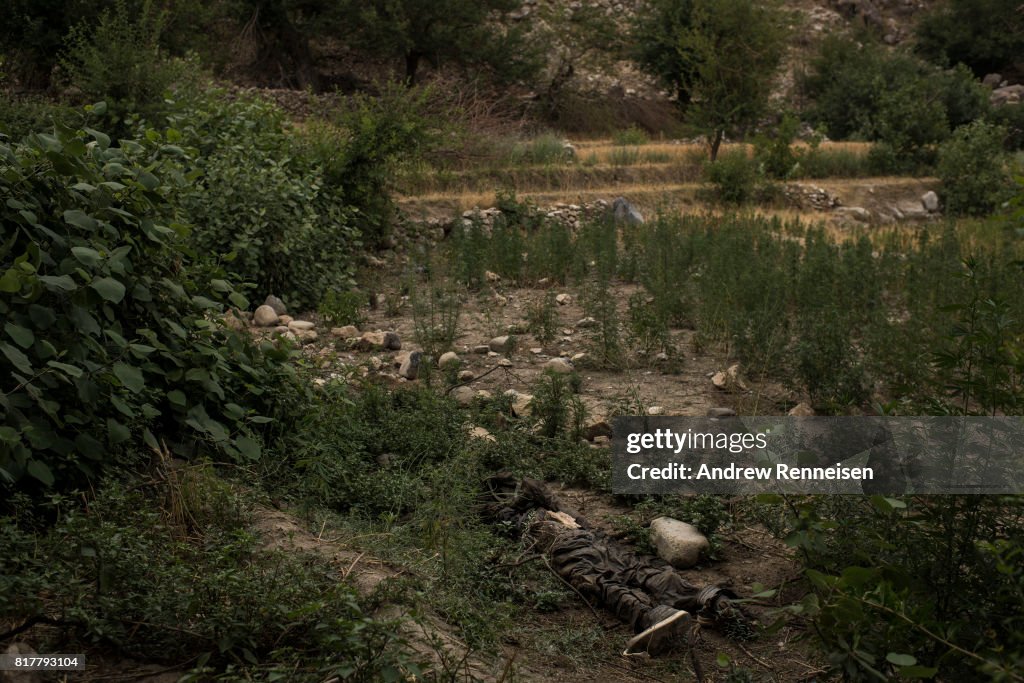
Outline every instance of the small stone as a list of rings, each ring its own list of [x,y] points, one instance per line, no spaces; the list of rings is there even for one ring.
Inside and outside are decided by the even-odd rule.
[[[588,355],[584,352],[579,352],[571,356],[571,361],[575,364],[587,361]]]
[[[597,321],[592,317],[586,317],[576,322],[575,327],[581,329],[591,328],[597,326]]]
[[[421,351],[412,351],[402,364],[399,370],[399,375],[409,380],[414,380],[417,378],[422,356]]]
[[[707,410],[706,416],[713,419],[717,419],[736,416],[738,414],[732,408],[724,407],[714,407]]]
[[[297,340],[304,344],[312,343],[318,339],[318,333],[314,330],[293,330],[289,329],[289,334],[293,334]]]
[[[271,308],[275,314],[279,316],[287,313],[287,309],[283,301],[276,296],[271,294],[266,297],[263,305]]]
[[[567,336],[572,335],[574,331],[571,329],[567,328],[562,330],[562,333]]]
[[[594,438],[593,443],[597,445],[606,445],[610,443],[610,437],[601,435]]]
[[[924,209],[930,213],[938,211],[939,207],[939,199],[937,194],[933,191],[928,191],[921,196],[921,203]]]
[[[297,332],[302,331],[311,330],[315,328],[315,324],[313,322],[301,320],[293,320],[290,322],[286,323],[282,320],[281,322],[285,324],[292,330]]]
[[[530,350],[531,354],[535,355],[539,355],[543,353],[543,348],[539,347],[531,347]]]
[[[331,335],[340,338],[345,339],[358,337],[360,333],[357,327],[353,325],[346,325],[346,326],[334,328],[331,329]]]
[[[806,402],[801,402],[788,411],[787,415],[793,417],[811,417],[816,414],[812,406],[811,406]]]
[[[659,362],[666,362],[670,359],[666,352],[661,352],[655,355],[655,360]]]
[[[514,350],[515,341],[514,337],[510,335],[506,335],[493,338],[489,341],[488,346],[492,352],[505,354],[510,353]]]
[[[651,406],[646,411],[648,415],[653,416],[658,416],[663,415],[665,411],[664,407],[660,406]]]
[[[571,303],[572,299],[571,295],[564,293],[556,295],[555,299],[556,303],[563,306]]]
[[[482,355],[487,354],[491,351],[488,345],[478,345],[473,347],[472,353]]]
[[[293,322],[294,318],[291,316],[286,314],[284,315],[280,315],[278,320],[279,324],[285,325],[289,325]]]
[[[568,360],[564,358],[554,358],[544,363],[542,367],[545,371],[549,371],[558,374],[571,374],[574,370],[572,363]]]
[[[471,370],[466,369],[459,372],[457,378],[460,383],[470,382],[476,379],[476,374]]]
[[[438,361],[438,367],[441,369],[445,369],[457,367],[461,364],[461,362],[457,354],[454,352],[449,351],[441,355]]]
[[[286,334],[289,330],[288,326],[279,325],[273,329],[274,334],[282,334],[280,335]]]
[[[381,467],[388,467],[391,463],[394,458],[394,454],[388,453],[382,453],[375,458],[377,464]]]
[[[678,569],[684,569],[692,567],[700,561],[702,555],[710,549],[710,544],[707,538],[693,525],[668,517],[661,517],[652,521],[650,527],[650,539],[660,557],[667,562]]]
[[[501,276],[491,271],[485,271],[485,279],[490,283],[496,283],[501,281]]]
[[[478,439],[492,442],[496,442],[496,440],[492,434],[486,429],[480,426],[476,426],[469,429],[469,437],[473,439]]]
[[[507,390],[504,395],[511,397],[512,401],[512,411],[514,416],[518,417],[522,417],[530,415],[531,411],[530,403],[534,400],[532,395],[512,390]]]
[[[269,305],[262,305],[254,311],[253,320],[254,324],[259,327],[269,327],[277,325],[279,318],[278,314]]]
[[[493,394],[489,391],[484,389],[481,389],[476,392],[475,396],[477,400],[485,403],[489,401],[493,398]]]
[[[512,361],[507,358],[503,358],[498,361],[498,367],[512,367],[513,365]]]
[[[748,388],[740,374],[740,368],[739,364],[734,364],[724,371],[720,371],[714,374],[711,379],[714,386],[721,390],[729,390],[738,389],[745,392]]]
[[[247,329],[247,321],[237,314],[236,310],[230,310],[223,316],[223,321],[226,327],[236,331],[241,331]]]

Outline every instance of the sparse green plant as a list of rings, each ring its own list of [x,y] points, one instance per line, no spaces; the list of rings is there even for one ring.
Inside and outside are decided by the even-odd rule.
[[[611,165],[615,167],[626,167],[635,165],[640,161],[641,154],[640,150],[636,147],[617,147],[611,150],[608,157]]]
[[[613,141],[615,145],[622,146],[638,146],[646,144],[649,142],[648,134],[643,130],[635,126],[632,126],[626,129],[618,131],[613,135]]]
[[[331,289],[327,292],[321,301],[318,311],[324,322],[332,326],[353,325],[360,328],[365,322],[366,318],[363,310],[367,302],[367,294],[358,290],[352,291],[339,291]]]
[[[546,344],[554,340],[558,332],[558,324],[557,305],[555,299],[555,291],[547,290],[541,298],[535,300],[528,309],[528,321],[530,331],[539,342]]]
[[[414,334],[416,341],[428,355],[436,358],[450,349],[458,331],[458,326],[461,310],[461,301],[457,291],[446,283],[428,282],[423,286],[418,287],[411,293],[411,299],[414,323]]]

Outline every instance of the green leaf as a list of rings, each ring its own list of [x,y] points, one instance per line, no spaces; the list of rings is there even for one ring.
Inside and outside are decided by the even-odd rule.
[[[91,248],[79,246],[77,247],[72,247],[71,251],[75,258],[84,265],[91,267],[98,265],[101,259],[100,253]]]
[[[122,362],[116,362],[113,367],[113,373],[130,392],[134,393],[138,393],[144,388],[145,383],[142,371],[138,368],[126,364]]]
[[[261,446],[259,442],[247,436],[240,436],[235,441],[235,445],[246,459],[253,461],[258,460],[261,454]]]
[[[24,349],[28,349],[34,343],[35,339],[33,332],[26,328],[10,323],[6,323],[4,328],[8,335],[20,346]]]
[[[97,291],[104,300],[114,303],[119,303],[124,297],[126,290],[125,286],[119,281],[113,278],[107,277],[92,281],[91,287]]]
[[[886,659],[888,662],[897,666],[907,667],[916,665],[917,661],[915,657],[911,655],[891,652],[886,655]]]
[[[80,210],[75,209],[73,210],[66,210],[63,215],[65,222],[69,224],[91,232],[95,231],[98,227],[98,222],[93,218],[89,216]]]
[[[7,343],[0,343],[0,350],[15,367],[20,371],[28,375],[34,374],[34,370],[27,356],[15,347]]]
[[[47,365],[50,367],[61,370],[68,375],[75,378],[79,378],[84,374],[82,369],[72,365],[54,361],[48,361]]]
[[[187,399],[185,394],[179,390],[172,390],[167,393],[167,400],[173,405],[180,407],[185,407],[187,404]]]
[[[54,482],[54,476],[49,466],[42,462],[37,460],[32,460],[28,462],[27,469],[28,474],[47,486],[52,486]]]
[[[107,421],[108,436],[112,444],[117,444],[129,440],[131,436],[130,430],[125,426],[113,418],[109,418]]]
[[[73,279],[68,275],[62,275],[60,276],[40,276],[39,279],[49,290],[74,291],[77,287]]]
[[[20,440],[20,432],[9,426],[0,426],[0,441],[11,444],[17,444]]]

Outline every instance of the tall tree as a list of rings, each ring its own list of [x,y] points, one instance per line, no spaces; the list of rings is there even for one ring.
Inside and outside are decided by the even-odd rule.
[[[436,66],[445,60],[468,66],[484,66],[506,80],[527,75],[537,67],[535,56],[527,47],[524,29],[510,26],[503,21],[504,15],[519,6],[518,0],[345,0],[342,10],[354,35],[346,37],[363,49],[380,54],[398,56],[403,60],[405,80],[408,85],[415,85],[423,62]]]
[[[742,135],[766,113],[772,82],[784,52],[786,31],[783,14],[771,4],[749,0],[658,0],[657,4],[673,21],[670,31],[647,37],[641,33],[635,33],[642,54],[648,55],[639,61],[647,70],[677,92],[679,101],[689,122],[706,133],[710,158],[716,159],[724,135]]]

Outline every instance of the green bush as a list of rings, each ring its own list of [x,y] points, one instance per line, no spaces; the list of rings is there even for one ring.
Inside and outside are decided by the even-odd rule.
[[[759,135],[755,140],[755,159],[759,161],[767,174],[774,178],[783,179],[791,177],[798,169],[798,153],[793,147],[794,140],[799,130],[799,120],[794,116],[786,114],[775,128],[772,135]]]
[[[164,92],[186,72],[180,63],[167,58],[159,45],[167,14],[154,8],[151,0],[144,0],[140,6],[129,5],[128,0],[117,0],[111,9],[103,12],[97,24],[79,23],[71,31],[66,40],[66,48],[59,60],[69,82],[91,101],[104,100],[110,108],[110,124],[119,125],[131,113],[143,112],[163,99]]]
[[[926,13],[916,26],[917,41],[915,47],[920,54],[940,65],[966,64],[980,77],[992,72],[999,72],[1010,65],[1024,53],[1024,22],[1018,0],[948,0]]]
[[[1007,166],[1008,161],[1002,147],[1005,130],[981,121],[960,127],[940,148],[936,174],[942,182],[941,194],[946,210],[953,214],[979,215],[990,213],[1009,197],[1012,185]]]
[[[200,263],[184,246],[188,229],[177,222],[169,198],[181,189],[180,150],[154,141],[128,142],[116,149],[101,132],[60,129],[54,134],[35,134],[16,147],[0,146],[0,213],[5,235],[0,254],[0,312],[4,320],[4,335],[0,345],[0,377],[5,378],[0,398],[0,478],[6,486],[29,476],[45,485],[69,484],[108,466],[137,459],[143,435],[149,447],[156,447],[155,434],[167,439],[173,450],[187,457],[205,449],[243,462],[261,456],[259,432],[278,395],[266,387],[287,388],[292,371],[280,363],[289,353],[268,347],[260,351],[216,321],[226,303],[244,308],[248,303],[220,273]]]
[[[197,252],[218,260],[241,280],[255,284],[259,296],[279,295],[293,310],[314,310],[327,291],[352,285],[353,255],[361,245],[355,209],[349,206],[344,192],[330,181],[318,157],[308,155],[306,146],[298,144],[286,126],[281,110],[256,98],[242,98],[229,102],[221,92],[184,93],[167,118],[167,129],[146,123],[140,133],[185,149],[189,160],[186,170],[199,178],[176,199],[181,211],[196,228],[189,237]]]
[[[52,131],[55,125],[66,125],[76,127],[85,122],[81,110],[48,101],[42,98],[25,97],[27,98],[6,97],[0,100],[0,141],[17,142],[32,133],[42,131]]]
[[[766,187],[766,182],[759,164],[748,156],[743,149],[722,154],[716,161],[706,164],[704,173],[706,179],[712,186],[712,195],[718,201],[725,204],[740,205],[753,201],[764,194]]]

